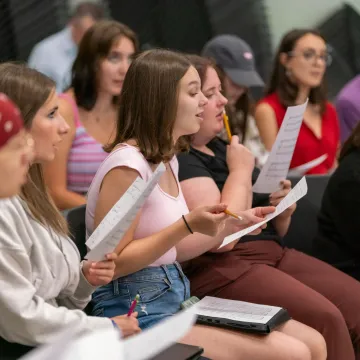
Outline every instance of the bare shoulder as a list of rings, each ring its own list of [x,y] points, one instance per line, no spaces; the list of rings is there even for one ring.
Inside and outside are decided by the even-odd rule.
[[[271,116],[275,116],[275,114],[274,110],[271,105],[265,102],[262,102],[257,105],[255,109],[255,118],[256,120]]]

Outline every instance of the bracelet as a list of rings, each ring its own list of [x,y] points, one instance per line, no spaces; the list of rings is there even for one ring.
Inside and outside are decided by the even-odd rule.
[[[186,220],[184,215],[182,215],[182,217],[186,226],[191,234],[193,234],[193,232],[191,228]]]

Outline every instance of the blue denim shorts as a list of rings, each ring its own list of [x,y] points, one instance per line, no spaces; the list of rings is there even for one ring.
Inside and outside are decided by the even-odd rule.
[[[183,271],[179,263],[175,262],[174,264],[159,266],[161,267],[147,267],[137,272],[117,279],[105,286],[100,287],[93,293],[92,302],[92,316],[111,317],[122,315],[127,313],[135,296],[138,294],[141,297],[135,309],[138,313],[139,326],[143,329],[150,327],[167,317],[177,313],[180,309],[181,303],[190,297],[190,283]]]

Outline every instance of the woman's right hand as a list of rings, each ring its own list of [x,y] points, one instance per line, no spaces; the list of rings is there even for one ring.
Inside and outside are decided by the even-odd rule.
[[[252,173],[255,165],[255,158],[251,152],[246,147],[239,143],[239,137],[235,135],[232,138],[230,145],[227,145],[226,159],[228,168],[230,173],[240,170],[241,171],[247,170],[248,172]]]
[[[111,318],[117,325],[121,331],[124,338],[138,333],[141,332],[137,318],[138,314],[139,313],[135,312],[130,316],[124,315],[118,316]]]
[[[228,216],[224,212],[228,205],[222,204],[212,206],[206,206],[200,207],[193,209],[190,213],[185,216],[186,220],[193,232],[196,232],[211,236],[215,236],[218,232],[222,230],[225,220]]]

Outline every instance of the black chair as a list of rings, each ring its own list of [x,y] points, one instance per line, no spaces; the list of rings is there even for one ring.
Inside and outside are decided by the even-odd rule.
[[[63,211],[63,214],[66,219],[68,223],[69,228],[71,237],[78,249],[82,260],[87,253],[87,249],[85,244],[86,240],[86,227],[85,220],[86,208],[86,204],[78,207]],[[92,303],[90,302],[83,311],[87,314],[91,316],[92,308]]]
[[[321,205],[323,195],[330,177],[329,175],[310,175],[306,177],[308,188],[308,193],[301,199],[297,202],[297,208],[292,217],[292,220],[288,231],[283,240],[284,245],[289,248],[293,248],[312,256],[312,241],[317,233],[318,227],[317,218]],[[302,177],[288,177],[292,182],[293,188]]]
[[[83,259],[87,253],[87,249],[85,244],[86,238],[86,227],[85,222],[86,204],[78,207],[64,211],[63,210],[63,214],[67,221],[69,226],[71,237],[77,246],[80,253],[81,258]]]

